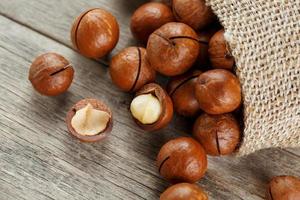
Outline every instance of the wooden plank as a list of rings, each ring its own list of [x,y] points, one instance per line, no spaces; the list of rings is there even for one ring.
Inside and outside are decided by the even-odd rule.
[[[152,134],[148,134],[138,129],[131,119],[128,110],[130,95],[122,93],[112,86],[106,68],[91,60],[86,59],[69,49],[69,28],[65,28],[81,10],[94,6],[106,6],[112,11],[117,13],[115,9],[124,10],[132,10],[130,3],[135,6],[137,1],[97,1],[73,1],[72,5],[63,1],[46,1],[1,0],[0,5],[0,12],[25,26],[21,26],[6,18],[0,16],[0,86],[0,133],[0,164],[0,192],[7,199],[122,199],[156,199],[168,184],[160,178],[154,163],[156,155],[161,145],[171,138],[179,136],[178,132],[187,132],[181,117],[176,118],[168,129]],[[296,167],[300,165],[298,150],[286,151],[278,150],[267,150],[242,158],[209,158],[209,169],[207,175],[199,182],[208,192],[212,199],[263,199],[266,183],[272,176],[283,174],[300,175],[300,169]],[[72,104],[85,97],[94,97],[102,99],[112,107],[115,118],[115,125],[112,134],[108,140],[99,144],[82,144],[68,135],[64,122],[65,113]],[[57,98],[43,97],[35,93],[27,79],[28,68],[31,62],[37,55],[47,51],[55,51],[64,55],[74,64],[76,71],[75,81],[68,93]],[[124,38],[130,38],[126,25],[121,30],[126,33]],[[124,24],[128,23],[129,13],[124,15]],[[126,45],[126,41],[120,43],[118,49]],[[66,11],[58,12],[63,7]],[[55,41],[63,42],[63,46]]]
[[[116,0],[93,0],[87,1],[75,0],[71,3],[68,1],[54,0],[50,1],[36,0],[31,1],[21,0],[0,0],[0,14],[18,22],[57,41],[72,48],[70,36],[70,32],[72,24],[76,17],[82,12],[90,8],[97,7],[103,8],[111,12],[117,19],[119,23],[121,32],[120,33],[120,39],[115,52],[130,45],[136,45],[137,43],[132,37],[129,27],[129,20],[134,10],[140,5],[148,1],[145,0],[128,0],[124,1]]]

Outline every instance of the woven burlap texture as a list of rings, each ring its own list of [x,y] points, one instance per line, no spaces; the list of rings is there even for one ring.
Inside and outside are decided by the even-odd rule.
[[[244,103],[244,122],[245,124],[243,142],[237,155],[241,156],[249,154],[261,149],[276,147],[284,148],[289,147],[300,147],[300,0],[207,0],[207,2],[218,16],[226,31],[226,39],[228,40],[232,53],[235,58],[237,67],[236,71],[242,84]]]

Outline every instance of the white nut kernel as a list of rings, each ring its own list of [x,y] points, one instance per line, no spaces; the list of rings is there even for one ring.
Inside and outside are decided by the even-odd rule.
[[[100,110],[94,109],[92,105],[88,103],[85,107],[77,111],[76,112],[71,121],[71,124],[75,131],[79,134],[85,136],[93,136],[98,134],[105,130],[107,126],[110,119],[110,117],[109,113]]]
[[[143,94],[145,95],[140,95],[134,98],[131,104],[130,109],[133,116],[135,118],[143,124],[152,124],[156,122],[160,117],[162,110],[161,105],[159,101],[156,97],[151,94]]]

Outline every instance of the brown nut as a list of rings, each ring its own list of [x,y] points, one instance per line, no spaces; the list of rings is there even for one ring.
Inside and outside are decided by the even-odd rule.
[[[233,111],[239,107],[241,103],[241,88],[240,83],[238,79],[235,75],[228,71],[223,69],[214,69],[216,70],[211,70],[201,74],[198,79],[197,83],[195,86],[195,95],[199,103],[200,107],[204,111],[209,114],[221,114],[228,113]]]
[[[180,183],[170,187],[160,195],[160,200],[208,200],[208,196],[207,195],[202,188],[195,184],[185,183]]]
[[[131,19],[131,31],[136,39],[137,39],[144,43],[147,43],[149,37],[151,33],[152,33],[163,25],[169,22],[173,22],[175,20],[171,9],[166,5],[162,3],[154,2],[150,2],[143,5],[136,10],[133,15]]]
[[[68,112],[66,117],[66,121],[67,127],[71,135],[75,137],[84,142],[95,142],[100,141],[107,137],[110,132],[111,132],[113,123],[112,117],[112,113],[109,107],[101,101],[96,99],[83,99],[75,104]]]
[[[131,103],[130,110],[133,117],[136,123],[143,129],[147,131],[155,131],[163,128],[169,124],[172,119],[173,115],[173,106],[171,98],[168,95],[165,90],[158,85],[154,83],[150,83],[141,88],[142,89],[137,92],[135,97]]]
[[[134,92],[138,90],[143,86],[148,83],[155,81],[156,73],[154,69],[150,65],[146,57],[146,49],[139,47],[130,47],[123,50],[112,58],[109,69],[110,73],[113,83],[117,86],[122,90],[128,92]]]
[[[196,182],[201,179],[204,175],[207,169],[207,157],[205,151],[201,145],[195,140],[191,138],[185,137],[174,139],[166,143],[161,149],[157,157],[157,165],[159,169],[159,173],[167,180],[173,183],[184,182],[192,183]]]
[[[171,22],[164,25],[160,28],[150,35],[147,46],[147,53],[148,59],[152,67],[157,71],[164,75],[171,76],[179,75],[185,72],[190,69],[197,59],[199,52],[199,43],[197,37],[197,33],[190,27],[182,23]]]
[[[188,117],[192,117],[196,115],[200,112],[200,107],[198,102],[195,96],[194,89],[197,82],[198,77],[202,72],[198,70],[194,70],[196,71],[189,72],[172,78],[168,84],[167,86],[167,90],[172,99],[175,111],[179,114]]]
[[[279,177],[274,177],[269,184],[266,197],[269,200],[299,200],[300,198],[300,179],[296,177],[290,176],[277,176]]]
[[[58,54],[54,53],[47,53],[37,57],[32,64],[30,68],[29,75],[29,79],[36,90],[41,94],[49,96],[56,96],[61,94],[65,92],[70,86],[72,82],[74,74],[74,70],[70,63],[62,56]]]
[[[197,60],[197,64],[200,68],[201,69],[211,67],[208,50],[209,48],[209,42],[213,35],[219,30],[220,30],[220,25],[218,24],[213,24],[207,28],[198,32],[198,37],[200,48],[200,50],[199,55]]]
[[[177,20],[186,24],[187,24],[192,27],[196,30],[199,30],[204,28],[209,25],[215,21],[216,21],[216,17],[210,7],[206,5],[205,0],[173,0],[172,3],[173,11],[174,15]]]
[[[209,47],[208,51],[209,53],[209,57],[212,67],[216,68],[232,70],[235,63],[234,57],[231,54],[229,46],[224,36],[224,29],[223,29],[214,34],[209,43]]]
[[[119,27],[118,23],[116,19],[112,14],[105,10],[99,8],[96,8],[85,11],[75,20],[71,32],[71,39],[74,46],[81,54],[87,57],[92,58],[98,59],[103,57],[112,51],[112,50],[116,45],[119,39]]]
[[[214,115],[202,114],[196,121],[193,128],[193,136],[201,143],[207,154],[214,156],[226,155],[230,154],[235,151],[240,141],[241,135],[239,125],[237,121],[232,114],[228,114],[218,115]]]

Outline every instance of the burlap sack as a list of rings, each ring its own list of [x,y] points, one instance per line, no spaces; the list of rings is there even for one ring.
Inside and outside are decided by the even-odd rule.
[[[242,86],[244,98],[244,119],[245,125],[243,142],[239,151],[238,155],[245,155],[264,148],[275,147],[300,147],[300,0],[207,0],[207,2],[218,16],[226,31],[226,37],[236,60],[237,70]]]

